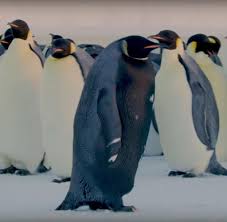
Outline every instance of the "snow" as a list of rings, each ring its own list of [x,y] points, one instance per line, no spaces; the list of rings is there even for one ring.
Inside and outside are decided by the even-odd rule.
[[[144,157],[140,163],[136,178],[135,186],[131,193],[130,193],[123,198],[126,205],[133,205],[137,208],[137,212],[133,213],[115,213],[108,211],[101,211],[93,212],[86,208],[82,208],[76,211],[57,211],[53,210],[62,202],[68,190],[69,183],[57,184],[51,182],[55,177],[50,172],[46,174],[22,177],[11,175],[0,175],[0,188],[0,220],[15,221],[33,220],[48,221],[117,221],[121,220],[128,221],[204,221],[225,221],[227,218],[227,213],[226,209],[227,203],[226,187],[227,183],[227,178],[223,176],[206,175],[202,177],[196,178],[167,177],[169,170],[166,162],[163,157]]]

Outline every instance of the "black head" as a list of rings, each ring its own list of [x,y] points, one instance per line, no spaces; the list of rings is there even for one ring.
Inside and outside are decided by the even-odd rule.
[[[54,40],[64,38],[60,35],[50,33],[51,39],[51,45]]]
[[[123,42],[121,44],[123,54],[127,56],[136,60],[147,60],[150,52],[154,49],[157,48],[159,48],[159,44],[153,42],[143,37],[139,36],[130,36],[121,41]]]
[[[10,25],[11,28],[14,36],[14,38],[19,38],[25,40],[27,39],[28,35],[30,30],[28,25],[25,21],[18,19],[11,22],[7,24]]]
[[[221,60],[220,59],[217,54],[217,53],[219,49],[217,51],[217,44],[219,45],[214,39],[203,34],[196,34],[189,38],[187,45],[189,46],[190,44],[190,50],[197,53],[198,52],[202,52],[208,55],[211,60],[217,65],[222,66]]]
[[[177,40],[181,38],[179,36],[176,32],[169,30],[164,30],[160,32],[156,35],[149,36],[149,38],[158,40],[160,44],[161,47],[164,48],[171,50],[176,49],[177,47]]]
[[[54,40],[52,43],[51,52],[52,50],[52,56],[55,58],[59,58],[57,59],[63,58],[74,53],[75,53],[76,49],[75,43],[70,39],[66,39],[61,38]]]
[[[215,36],[208,36],[208,37],[210,44],[211,49],[212,47],[212,52],[216,54],[218,54],[219,51],[221,47],[221,41]]]
[[[1,39],[0,41],[3,47],[7,50],[12,41],[13,41],[14,37],[12,31],[12,29],[10,28],[6,30],[4,34],[3,34]]]
[[[198,52],[204,52],[204,53],[209,55],[209,52],[210,44],[209,40],[207,36],[203,34],[197,34],[192,36],[188,39],[187,46],[191,44],[191,47],[193,51],[197,53]]]

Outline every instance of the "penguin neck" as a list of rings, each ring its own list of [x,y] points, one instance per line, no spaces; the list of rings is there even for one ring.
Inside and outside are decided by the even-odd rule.
[[[184,52],[184,48],[182,40],[179,37],[176,41],[176,49],[168,50],[170,49],[163,49],[162,54],[162,61],[170,62],[170,63],[174,62],[178,62],[178,55],[182,55],[186,52]]]
[[[194,58],[197,63],[201,66],[202,64],[202,66],[206,65],[204,66],[212,65],[212,62],[208,55],[201,51],[200,52],[196,52],[195,44],[193,44],[193,42],[189,44],[187,48],[187,54],[191,56],[193,58]]]
[[[27,41],[31,44],[34,44],[33,36],[31,31],[29,31],[28,34],[26,41]]]

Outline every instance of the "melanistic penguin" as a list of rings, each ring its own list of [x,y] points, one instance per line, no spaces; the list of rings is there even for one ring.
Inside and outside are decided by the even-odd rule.
[[[220,175],[227,175],[227,170],[220,165],[216,158],[216,145],[218,137],[219,127],[219,116],[215,98],[211,85],[206,76],[197,63],[185,52],[181,38],[174,32],[169,30],[165,30],[156,35],[151,38],[158,39],[163,48],[161,66],[155,80],[155,114],[158,126],[161,143],[165,156],[172,171],[169,174],[170,176],[183,175],[183,177],[193,177],[208,172]]]
[[[82,65],[79,61],[76,54],[77,48],[74,42],[68,39],[59,38],[52,42],[51,51],[52,54],[48,57],[45,63],[41,83],[41,112],[43,131],[43,139],[46,156],[46,161],[51,168],[53,173],[63,180],[53,180],[56,182],[61,182],[68,181],[71,175],[72,168],[73,126],[73,122],[75,114],[84,84],[84,76],[87,76],[87,73],[83,73],[84,69],[80,69]],[[91,57],[88,54],[87,57]]]
[[[64,38],[60,35],[50,33],[51,39],[51,41],[50,45],[46,45],[46,47],[42,50],[44,51],[42,51],[46,59],[50,54],[51,56],[51,46],[54,40],[55,41],[57,39],[59,39]]]
[[[71,210],[87,204],[92,210],[101,209],[108,209],[114,211],[133,211],[136,209],[132,206],[124,206],[122,196],[130,192],[134,185],[134,181],[139,161],[144,150],[151,119],[152,104],[149,99],[154,92],[154,79],[155,75],[153,65],[148,59],[150,51],[158,45],[145,38],[138,36],[129,36],[114,42],[105,48],[97,58],[88,75],[77,110],[75,118],[74,127],[73,166],[70,188],[63,202],[56,210]],[[146,45],[153,48],[146,49]]]
[[[213,37],[208,37],[203,34],[196,34],[189,38],[187,45],[187,51],[189,55],[193,57],[193,58],[201,68],[208,79],[212,87],[215,97],[219,113],[219,131],[218,140],[216,146],[216,150],[217,158],[221,161],[227,160],[227,101],[227,78],[221,65],[221,61],[217,54],[219,49],[218,48],[219,43],[217,43],[217,39],[214,40]]]
[[[41,51],[39,51],[33,43],[31,32],[26,22],[19,20],[15,20],[9,24],[12,30],[14,38],[5,54],[4,54],[0,64],[0,148],[0,164],[2,168],[1,173],[16,173],[21,175],[25,175],[36,172],[44,155],[44,150],[42,147],[41,126],[39,97],[40,91],[40,80],[42,72],[43,59]]]
[[[96,44],[81,44],[77,46],[83,49],[90,55],[95,59],[102,51],[104,48],[103,46]]]

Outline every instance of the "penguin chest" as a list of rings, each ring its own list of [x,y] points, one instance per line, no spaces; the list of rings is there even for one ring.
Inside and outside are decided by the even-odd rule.
[[[84,83],[80,69],[74,58],[72,56],[62,59],[56,60],[51,57],[50,56],[45,64],[43,78],[41,84],[41,110],[43,125],[44,146],[46,151],[48,164],[50,164],[53,172],[59,176],[65,176],[67,177],[71,175],[72,161],[73,132],[73,125],[75,113],[79,102]]]
[[[196,134],[193,122],[192,111],[192,95],[191,90],[186,78],[184,67],[177,63],[175,64],[170,64],[160,69],[156,79],[155,100],[155,112],[159,129],[161,144],[169,165],[172,170],[204,172],[208,164],[211,154],[206,151],[206,147],[202,144]]]

